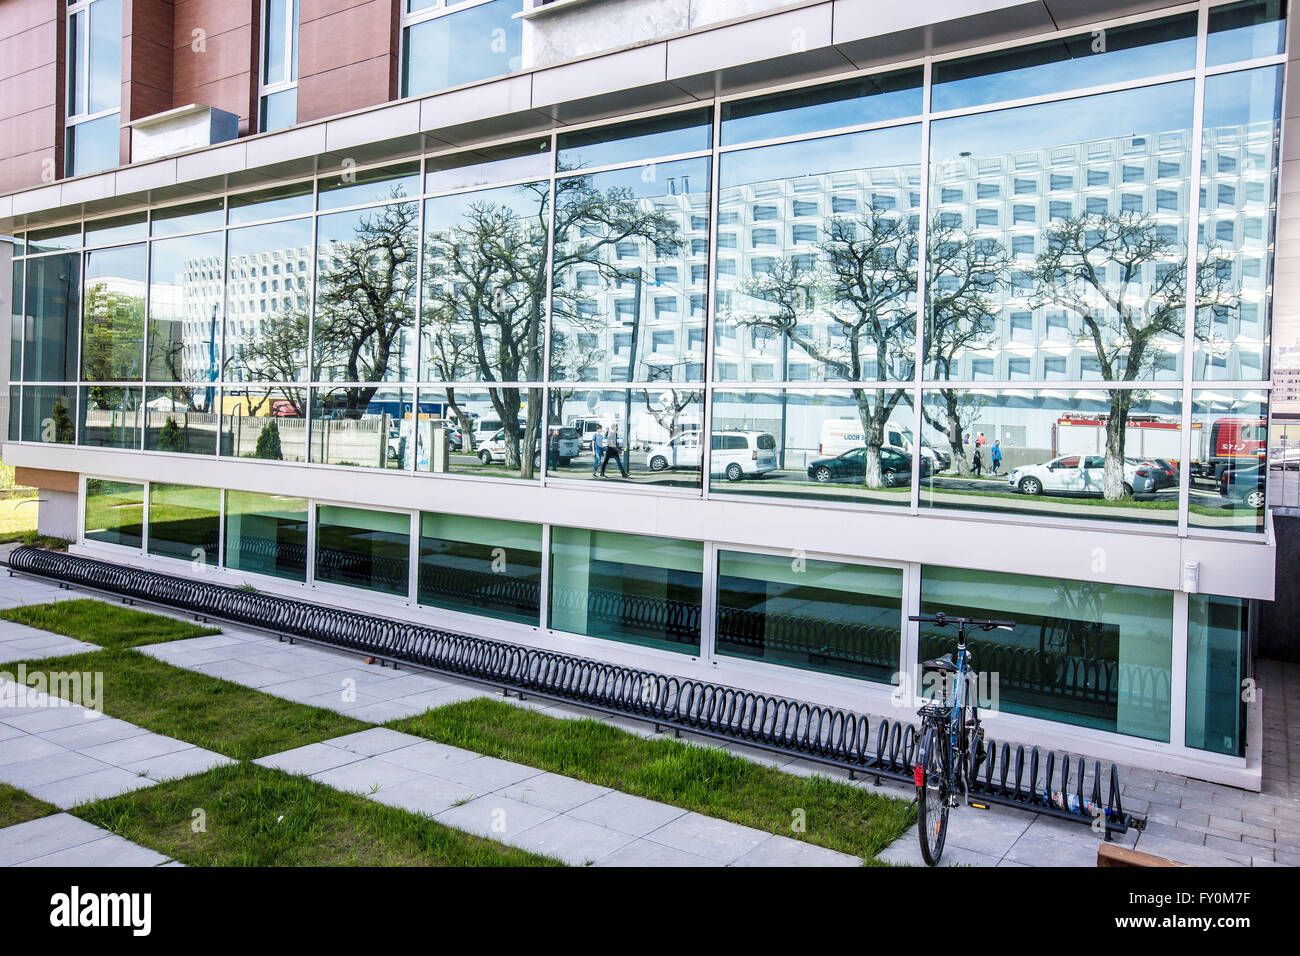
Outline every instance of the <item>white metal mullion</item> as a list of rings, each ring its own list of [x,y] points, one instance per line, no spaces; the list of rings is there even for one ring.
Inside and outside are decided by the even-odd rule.
[[[538,627],[543,631],[549,630],[549,603],[551,535],[552,525],[544,522],[541,526],[541,557],[539,591],[539,608]]]
[[[1173,596],[1170,685],[1171,689],[1169,724],[1169,744],[1176,747],[1184,747],[1186,743],[1187,679],[1189,607],[1192,595],[1182,591],[1174,591]]]
[[[716,542],[706,541],[702,543],[702,576],[699,661],[703,664],[716,666],[716,641],[718,561],[719,547]]]
[[[702,497],[707,500],[711,495],[712,420],[715,378],[713,364],[715,359],[714,338],[716,331],[717,243],[720,212],[720,176],[721,154],[719,147],[721,127],[721,102],[715,97],[712,108],[711,159],[711,175],[708,213],[709,221],[709,238],[706,265],[705,317],[702,367],[703,371],[702,396],[704,407],[701,414],[700,457]],[[788,437],[783,434],[780,438],[783,458]],[[710,661],[713,655],[710,647]]]
[[[914,410],[912,468],[910,495],[910,512],[915,515],[919,512],[920,474],[923,445],[922,438],[924,421],[922,408],[924,397],[925,335],[928,312],[927,292],[928,288],[928,227],[931,168],[929,147],[931,123],[929,116],[932,73],[932,63],[928,58],[923,67],[920,182],[919,192],[920,200],[917,258],[917,284],[913,382]]]
[[[1179,476],[1178,534],[1185,537],[1189,525],[1190,503],[1193,405],[1192,398],[1196,349],[1197,295],[1197,274],[1202,216],[1201,193],[1205,80],[1203,75],[1208,31],[1208,5],[1203,3],[1199,11],[1197,51],[1198,76],[1195,82],[1192,126],[1188,212],[1188,234],[1185,273],[1185,326],[1184,330],[1181,422],[1181,449],[1182,459]]]
[[[539,449],[540,473],[538,479],[545,487],[549,474],[549,447],[551,380],[553,317],[552,299],[554,291],[554,270],[556,237],[556,167],[558,160],[558,145],[556,133],[553,129],[549,136],[550,146],[550,169],[548,175],[547,245],[544,313],[542,317],[542,365],[539,382],[542,394],[542,419]]]

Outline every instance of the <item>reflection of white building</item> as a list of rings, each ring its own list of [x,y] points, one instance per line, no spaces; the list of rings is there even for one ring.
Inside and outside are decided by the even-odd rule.
[[[1050,223],[1073,215],[1132,212],[1151,216],[1161,239],[1185,249],[1190,218],[1190,131],[1183,130],[936,163],[930,209],[931,220],[1000,243],[1013,259],[1006,288],[999,293],[999,319],[988,343],[962,353],[953,378],[970,381],[1088,381],[1102,378],[1092,346],[1080,340],[1080,319],[1064,310],[1035,305],[1029,273]],[[765,274],[783,257],[811,270],[830,217],[855,218],[869,207],[911,217],[914,228],[920,222],[920,168],[900,166],[852,170],[755,183],[722,190],[717,228],[718,322],[715,331],[717,381],[823,380],[827,374],[801,349],[793,345],[783,357],[780,336],[743,326],[744,317],[771,312],[771,306],[741,292],[744,281]],[[1248,380],[1266,378],[1273,210],[1272,165],[1277,133],[1272,121],[1207,131],[1204,137],[1202,241],[1231,259],[1229,288],[1240,291],[1240,308],[1207,317],[1210,342],[1198,348],[1196,378]],[[1180,381],[1182,339],[1161,340],[1154,377]],[[822,347],[836,347],[834,323],[821,311],[801,315],[801,331]],[[868,364],[864,374],[871,378],[879,372]]]

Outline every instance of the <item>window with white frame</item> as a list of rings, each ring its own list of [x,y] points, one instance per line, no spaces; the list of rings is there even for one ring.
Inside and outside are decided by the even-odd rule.
[[[258,131],[263,132],[291,126],[297,122],[297,108],[299,0],[262,0],[262,29]]]
[[[123,35],[122,26],[122,0],[74,0],[67,7],[67,89],[64,175],[75,176],[112,168],[120,163],[120,114]]]
[[[402,19],[401,96],[417,96],[510,73],[520,69],[522,58],[522,21],[518,16],[524,9],[524,0],[403,0]]]

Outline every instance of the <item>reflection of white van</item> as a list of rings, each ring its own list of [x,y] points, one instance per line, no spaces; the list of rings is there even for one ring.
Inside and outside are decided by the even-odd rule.
[[[502,429],[502,424],[499,418],[493,415],[479,417],[474,420],[472,436],[474,447],[478,449],[492,440],[496,432]],[[519,425],[521,433],[526,424],[525,419],[519,418]]]
[[[855,418],[826,419],[822,424],[818,454],[823,457],[834,457],[852,449],[865,446],[864,428],[860,420]],[[914,451],[911,429],[890,423],[884,427],[883,445],[902,449],[911,455]],[[922,456],[929,459],[935,472],[945,470],[950,463],[946,455],[937,454],[930,446],[922,446]]]
[[[775,438],[769,433],[753,431],[721,431],[712,433],[711,450],[711,467],[714,474],[725,475],[730,481],[738,481],[747,476],[755,477],[774,470],[777,466]],[[679,435],[671,441],[653,447],[648,451],[647,461],[651,471],[658,472],[670,468],[701,468],[701,445],[698,432],[693,430]]]

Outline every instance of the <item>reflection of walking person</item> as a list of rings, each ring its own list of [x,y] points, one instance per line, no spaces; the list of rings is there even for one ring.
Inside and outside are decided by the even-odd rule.
[[[592,440],[593,459],[592,476],[596,477],[604,458],[606,440],[601,426],[597,426],[593,433]]]
[[[981,449],[977,443],[972,460],[973,473],[975,477],[981,477],[981,471],[983,464]]]
[[[618,428],[615,426],[610,429],[609,435],[604,447],[604,458],[601,464],[600,471],[601,478],[606,477],[606,469],[611,459],[616,463],[623,478],[628,478],[628,472],[622,459],[622,448]]]
[[[991,465],[992,463],[991,475],[998,475],[1002,459],[1002,453],[1000,447],[999,441],[995,439],[991,451]]]

